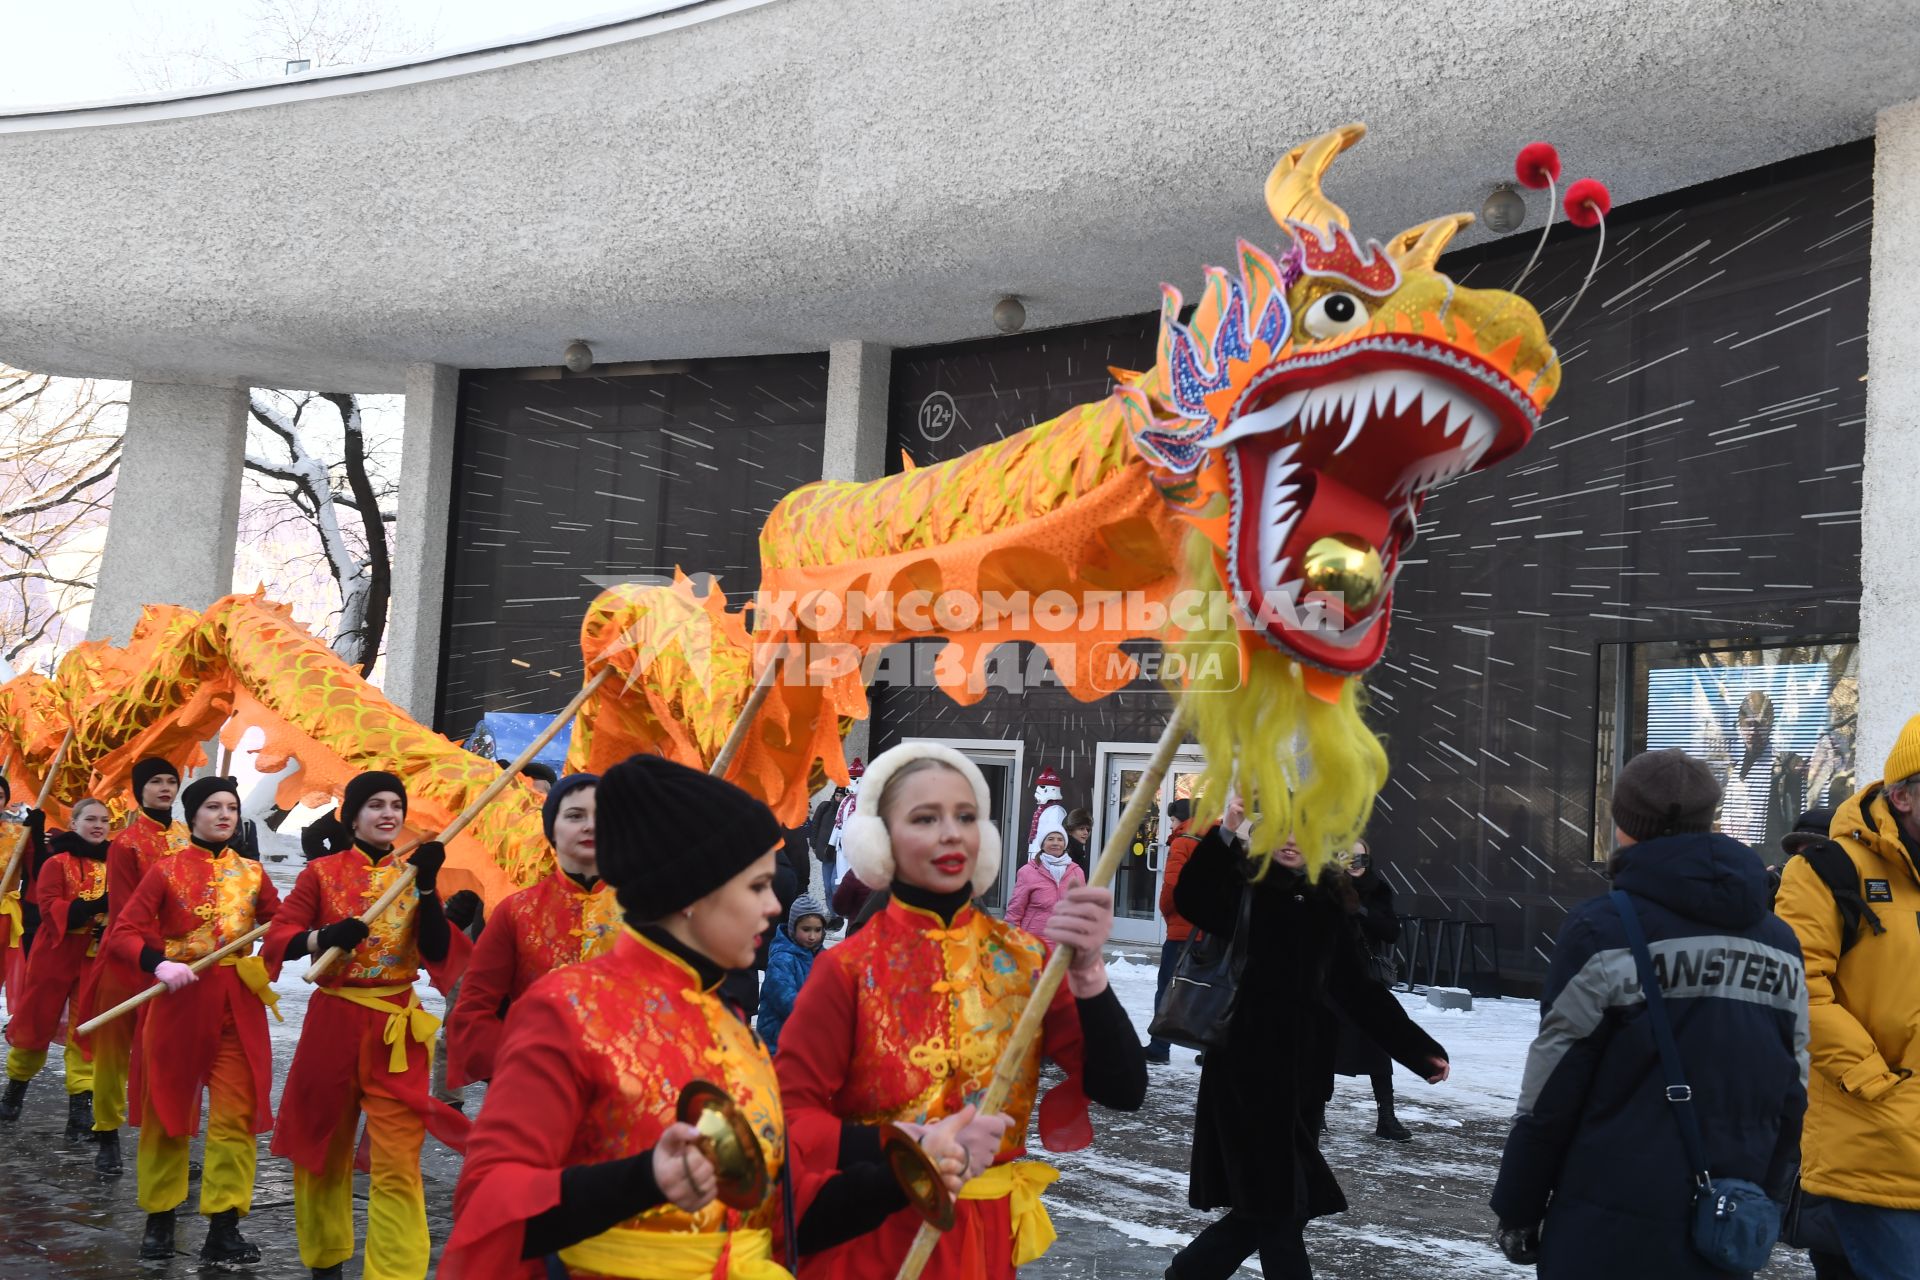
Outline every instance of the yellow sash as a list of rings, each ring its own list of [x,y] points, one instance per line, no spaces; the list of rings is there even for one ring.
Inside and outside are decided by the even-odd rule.
[[[1059,1178],[1058,1170],[1041,1161],[1028,1160],[993,1166],[963,1185],[958,1198],[964,1200],[987,1200],[1009,1198],[1012,1242],[1012,1261],[1017,1268],[1043,1256],[1057,1237],[1041,1197],[1041,1192]]]
[[[0,897],[0,916],[10,921],[8,947],[17,948],[23,945],[24,922],[22,913],[20,888],[16,887]]]
[[[428,1046],[429,1062],[432,1056],[434,1040],[441,1021],[421,1007],[417,992],[411,983],[364,987],[339,986],[319,988],[322,992],[388,1015],[382,1041],[391,1047],[389,1069],[394,1075],[408,1071],[406,1042],[409,1037]],[[404,994],[408,997],[405,1007],[395,1007],[387,998]]]
[[[571,1268],[638,1280],[713,1280],[723,1252],[730,1244],[724,1280],[792,1280],[791,1273],[771,1259],[772,1235],[766,1229],[745,1229],[730,1233],[684,1233],[615,1228],[561,1250],[560,1258]]]
[[[232,967],[243,985],[260,999],[277,1021],[284,1022],[284,1018],[279,1009],[279,994],[273,990],[264,960],[258,954],[230,955],[221,959],[218,964],[223,967]]]

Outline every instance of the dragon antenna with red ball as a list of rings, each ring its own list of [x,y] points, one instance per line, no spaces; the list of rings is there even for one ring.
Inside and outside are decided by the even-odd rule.
[[[1610,193],[1604,184],[1593,178],[1583,178],[1573,183],[1567,190],[1563,203],[1569,222],[1578,227],[1598,227],[1599,239],[1593,261],[1585,278],[1568,306],[1547,336],[1549,342],[1575,310],[1595,275],[1604,252],[1605,238],[1605,217],[1611,207]]]
[[[1536,190],[1544,189],[1549,192],[1547,220],[1531,257],[1509,290],[1517,291],[1537,262],[1546,243],[1557,211],[1558,199],[1555,185],[1561,173],[1561,163],[1557,151],[1549,142],[1535,141],[1524,146],[1518,154],[1515,164],[1516,179],[1525,187]]]

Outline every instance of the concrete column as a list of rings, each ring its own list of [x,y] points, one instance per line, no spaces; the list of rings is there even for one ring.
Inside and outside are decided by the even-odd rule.
[[[834,342],[830,348],[825,431],[823,443],[823,479],[870,480],[886,475],[887,423],[892,347],[860,341]]]
[[[432,728],[437,709],[451,515],[458,371],[450,366],[416,363],[407,367],[400,482],[395,533],[392,605],[383,678],[383,693],[418,722]]]
[[[876,479],[886,474],[887,425],[892,347],[861,341],[834,342],[830,347],[825,431],[823,438],[823,479],[858,481]],[[856,723],[846,736],[844,749],[848,760],[869,757],[869,722]]]
[[[248,397],[247,388],[146,382],[131,384],[121,461],[115,480],[106,542],[88,624],[88,638],[127,643],[144,604],[160,603],[203,609],[231,591],[245,450]]]
[[[1863,781],[1880,776],[1886,756],[1907,718],[1920,713],[1920,664],[1914,663],[1913,628],[1920,615],[1920,578],[1914,574],[1909,544],[1913,530],[1920,527],[1920,491],[1908,478],[1914,458],[1920,457],[1920,325],[1920,293],[1912,285],[1920,276],[1920,100],[1882,110],[1877,118],[1868,338],[1869,369],[1863,482],[1860,632],[1860,729],[1857,741],[1858,775]]]

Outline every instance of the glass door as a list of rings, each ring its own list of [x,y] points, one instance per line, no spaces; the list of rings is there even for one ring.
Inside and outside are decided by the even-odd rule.
[[[1202,765],[1196,748],[1184,749],[1165,776],[1143,819],[1128,832],[1115,882],[1115,940],[1156,945],[1165,936],[1158,900],[1168,838],[1175,823],[1166,814],[1174,799],[1191,799],[1199,780]],[[1093,842],[1097,855],[1145,776],[1152,744],[1110,743],[1099,746],[1101,793]]]

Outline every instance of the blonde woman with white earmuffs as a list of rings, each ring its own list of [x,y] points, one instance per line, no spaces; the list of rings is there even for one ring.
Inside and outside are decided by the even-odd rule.
[[[907,742],[868,763],[855,812],[845,826],[841,851],[862,883],[889,890],[892,899],[856,936],[821,953],[785,1027],[776,1064],[796,1158],[827,1165],[878,1150],[880,1126],[896,1120],[922,1124],[961,1113],[985,1088],[1044,966],[1049,943],[1074,947],[1076,960],[1047,1014],[1040,1051],[1029,1055],[1002,1115],[973,1116],[962,1129],[970,1160],[955,1227],[944,1235],[923,1275],[934,1280],[1006,1280],[1048,1248],[1054,1234],[1039,1194],[1058,1174],[1039,1160],[1022,1160],[1043,1055],[1063,1067],[1067,1079],[1038,1102],[1041,1139],[1050,1150],[1077,1150],[1092,1141],[1087,1101],[1118,1110],[1137,1110],[1145,1095],[1146,1071],[1141,1041],[1109,985],[1101,951],[1113,927],[1112,891],[1081,886],[1064,895],[1041,938],[993,918],[972,902],[993,885],[1001,864],[1001,837],[989,817],[989,791],[978,768],[956,750],[935,744]],[[802,1280],[877,1280],[893,1277],[921,1222],[911,1209],[902,1209],[870,1235],[813,1256],[802,1265]]]

